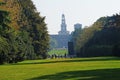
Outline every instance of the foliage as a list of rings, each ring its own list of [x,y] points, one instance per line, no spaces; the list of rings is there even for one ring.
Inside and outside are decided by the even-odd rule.
[[[8,59],[9,47],[10,47],[8,43],[6,38],[7,34],[7,33],[9,30],[9,26],[6,24],[10,22],[8,18],[8,14],[10,14],[6,11],[2,10],[0,10],[0,64],[4,64],[3,63],[8,61]],[[5,49],[7,50],[4,50]]]
[[[36,55],[42,57],[42,58],[46,58],[47,56],[47,54],[46,54],[48,50],[49,46],[48,47],[49,43],[49,36],[48,34],[46,25],[44,21],[45,19],[45,17],[41,17],[39,13],[37,11],[32,1],[30,0],[25,0],[27,1],[21,0],[19,1],[22,8],[21,19],[24,19],[21,21],[26,21],[25,25],[23,25],[21,26],[21,30],[26,30],[29,34],[30,37],[32,41],[32,46],[33,44],[34,51]]]
[[[120,32],[119,33],[120,27],[119,29],[120,24],[119,26],[120,20],[120,15],[117,14],[109,17],[103,17],[99,19],[91,26],[87,28],[84,28],[81,34],[79,34],[81,35],[77,37],[75,48],[77,53],[77,56],[81,57],[85,57],[100,56],[109,56],[113,55],[114,57],[115,53],[118,57],[119,50]],[[117,49],[114,49],[116,45],[119,46],[115,48]],[[118,49],[117,50],[117,51],[114,50]]]
[[[11,22],[9,25],[11,27],[17,30],[18,30],[20,26],[19,25],[17,22],[20,20],[20,10],[21,8],[18,2],[18,0],[1,0],[2,3],[4,3],[4,5],[2,5],[1,4],[0,9],[8,11],[10,13],[9,16],[10,16]]]
[[[46,25],[44,21],[45,19],[45,17],[41,17],[37,11],[32,1],[30,0],[0,0],[0,43],[1,47],[0,48],[0,64],[7,63],[15,63],[21,61],[25,59],[32,59],[45,58],[47,57],[47,53],[49,46],[49,39]]]

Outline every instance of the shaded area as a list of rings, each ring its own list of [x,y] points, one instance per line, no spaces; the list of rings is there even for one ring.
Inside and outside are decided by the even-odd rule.
[[[103,58],[99,57],[94,57],[96,58],[86,58],[74,59],[76,58],[69,60],[58,60],[57,62],[57,59],[53,61],[39,62],[31,62],[25,63],[21,63],[11,64],[14,65],[20,65],[33,64],[46,64],[59,63],[66,63],[70,62],[68,63],[77,62],[85,62],[98,61],[109,61],[113,60],[111,61],[116,60],[120,60],[120,58],[118,57],[101,57]]]
[[[103,69],[93,70],[79,71],[71,71],[59,73],[51,75],[47,75],[34,78],[30,79],[27,80],[120,80],[120,74],[119,76],[120,72],[120,68],[117,69]]]

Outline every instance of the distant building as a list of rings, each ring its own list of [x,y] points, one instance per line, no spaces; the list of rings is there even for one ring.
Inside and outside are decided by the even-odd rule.
[[[77,24],[74,25],[74,30],[81,29],[82,29],[82,24],[77,23]]]
[[[82,30],[82,24],[77,23],[77,24],[74,25],[74,30],[71,34],[71,38],[69,42],[68,43],[68,52],[69,56],[74,57],[76,56],[76,53],[74,49],[75,44],[74,46],[76,38],[76,36],[80,35],[79,34],[79,31]]]
[[[51,39],[52,39],[56,40],[57,44],[56,48],[68,48],[68,43],[70,36],[69,31],[67,31],[67,26],[65,18],[65,16],[66,15],[62,14],[61,27],[61,29],[58,33],[58,35],[50,35]],[[52,45],[51,44],[51,46],[52,46]]]
[[[50,35],[51,39],[52,39],[56,40],[57,44],[55,48],[68,48],[68,43],[70,35]],[[52,45],[51,44],[51,46],[52,46]]]
[[[65,18],[65,16],[66,15],[62,14],[61,27],[61,31],[58,32],[59,35],[69,35],[69,31],[67,31],[67,26]]]

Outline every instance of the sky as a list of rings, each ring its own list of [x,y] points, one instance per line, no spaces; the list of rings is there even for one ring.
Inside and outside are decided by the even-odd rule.
[[[89,26],[93,24],[95,21],[101,17],[108,16],[112,16],[113,14],[120,13],[120,0],[32,0],[34,3],[37,9],[41,16],[45,16],[46,17],[45,22],[46,22],[49,34],[57,34],[61,27],[60,24],[61,26],[61,18],[62,14],[64,14],[66,19],[67,29],[67,30],[71,32],[72,31],[74,30],[74,24],[79,23],[83,25],[83,27],[85,26]]]

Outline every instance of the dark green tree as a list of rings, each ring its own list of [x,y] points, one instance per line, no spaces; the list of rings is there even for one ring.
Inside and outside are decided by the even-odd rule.
[[[0,64],[4,64],[3,63],[8,61],[8,55],[10,46],[9,45],[6,38],[7,32],[8,32],[10,28],[8,28],[10,27],[6,24],[10,22],[8,15],[9,15],[9,12],[2,10],[0,10]]]
[[[25,0],[20,0],[19,3],[22,9],[21,19],[24,19],[21,21],[24,21],[24,25],[22,25],[21,30],[25,30],[29,33],[30,39],[31,37],[33,48],[34,46],[34,51],[37,57],[38,56],[40,58],[45,58],[47,57],[47,53],[49,46],[49,37],[46,25],[44,21],[45,19],[45,17],[41,17],[39,13],[40,12],[37,12],[36,8],[31,0],[27,0],[23,1]]]
[[[91,26],[87,28],[84,28],[81,35],[77,37],[76,43],[78,43],[75,45],[77,54],[79,57],[86,57],[101,56],[119,56],[120,54],[117,54],[120,52],[119,48],[120,44],[119,46],[120,40],[120,15],[117,14],[112,16],[103,17],[99,19]]]

